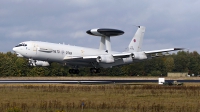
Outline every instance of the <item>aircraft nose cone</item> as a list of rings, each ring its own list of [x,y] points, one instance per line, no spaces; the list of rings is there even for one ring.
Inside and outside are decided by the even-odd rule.
[[[18,53],[19,52],[19,48],[15,47],[13,49],[14,52]]]
[[[13,50],[14,51],[16,52],[16,47],[14,47]]]

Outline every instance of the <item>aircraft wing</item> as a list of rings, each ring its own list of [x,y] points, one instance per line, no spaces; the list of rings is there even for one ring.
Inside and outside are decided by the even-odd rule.
[[[159,53],[173,51],[180,50],[184,50],[184,48],[169,48],[171,49],[166,49],[156,50],[148,51],[144,51],[145,54],[150,54]]]
[[[73,66],[74,65],[85,66],[89,67],[90,65],[92,68],[91,63],[91,62],[95,62],[97,58],[97,56],[65,56],[63,60],[67,62],[68,65],[72,65]]]
[[[87,62],[97,60],[95,59],[99,56],[65,56],[63,60],[68,61],[76,61]]]
[[[65,56],[63,60],[68,61],[84,61],[82,62],[95,61],[96,60],[98,56],[96,55],[93,55],[89,56]],[[141,51],[146,54],[150,54],[161,53],[166,52],[179,50],[183,50],[185,48],[171,48],[167,49],[156,50],[148,51]],[[132,53],[126,52],[124,53],[112,54],[115,59],[118,58],[125,58],[129,57]]]
[[[113,54],[113,57],[116,58],[125,58],[129,57],[132,53],[121,53],[119,54]]]
[[[63,60],[68,61],[80,61],[85,62],[83,61],[87,62],[92,61],[96,61],[96,60],[98,56],[97,55],[95,56],[65,56]],[[130,53],[122,53],[120,54],[112,54],[114,58],[125,58],[130,56],[132,54]]]

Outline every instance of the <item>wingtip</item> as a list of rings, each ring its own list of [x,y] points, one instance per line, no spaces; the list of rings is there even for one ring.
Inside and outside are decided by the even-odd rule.
[[[186,48],[174,48],[174,50],[184,50]]]

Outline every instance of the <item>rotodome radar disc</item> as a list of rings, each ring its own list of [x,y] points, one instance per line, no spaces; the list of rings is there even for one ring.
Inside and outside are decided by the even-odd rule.
[[[96,29],[92,29],[87,31],[86,33],[91,34],[89,35],[100,36],[110,36],[108,37],[113,36],[118,36],[124,34],[124,31],[123,31],[116,29],[101,28],[100,28]]]

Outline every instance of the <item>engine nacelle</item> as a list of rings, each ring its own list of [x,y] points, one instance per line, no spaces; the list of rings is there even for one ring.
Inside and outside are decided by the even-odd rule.
[[[29,59],[29,65],[32,66],[50,66],[50,64],[46,61],[35,60]]]
[[[49,66],[50,64],[46,61],[42,61],[36,60],[36,64],[35,62],[36,66]]]
[[[132,59],[137,60],[142,60],[147,59],[147,55],[143,52],[136,52],[132,54],[131,55]]]
[[[98,63],[113,63],[114,61],[114,57],[111,55],[101,55],[99,56],[98,56],[96,60],[97,60]]]
[[[133,62],[133,58],[131,56],[127,58],[123,58],[123,60],[124,64],[128,64]]]

